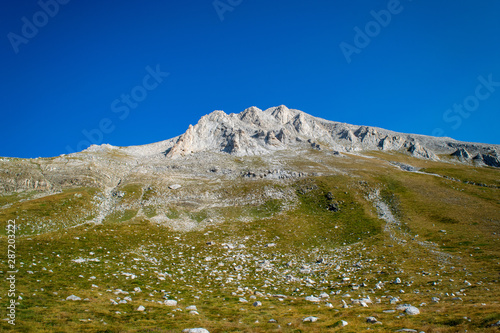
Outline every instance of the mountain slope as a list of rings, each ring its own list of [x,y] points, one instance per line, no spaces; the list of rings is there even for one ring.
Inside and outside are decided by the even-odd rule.
[[[307,146],[341,152],[376,150],[391,151],[405,151],[416,157],[437,160],[439,155],[457,156],[463,162],[475,162],[496,167],[500,166],[498,145],[489,145],[460,142],[447,138],[437,138],[419,135],[405,134],[368,126],[358,126],[335,122],[317,118],[298,110],[289,109],[282,105],[263,111],[255,107],[248,108],[239,114],[227,114],[222,111],[215,111],[201,118],[195,126],[190,125],[187,131],[179,137],[171,140],[174,144],[166,149],[165,153],[168,158],[175,158],[198,152],[210,151],[215,152],[223,152],[238,156],[244,156],[268,154],[278,150],[289,150]]]
[[[300,332],[357,332],[361,331],[390,332],[404,329],[429,332],[497,332],[495,323],[500,320],[500,286],[498,282],[500,255],[500,169],[473,158],[480,153],[482,160],[494,161],[499,146],[465,143],[448,139],[402,134],[377,128],[329,122],[283,106],[261,111],[255,107],[230,116],[218,110],[206,116],[179,137],[148,145],[131,147],[93,146],[83,152],[46,159],[0,159],[0,247],[8,248],[7,221],[16,221],[16,300],[18,304],[18,331],[103,332],[181,331],[191,327],[204,327],[211,332]],[[418,308],[418,315],[408,313],[404,303]],[[7,271],[7,256],[0,258],[1,271]],[[12,329],[6,321],[0,321],[0,331]],[[2,295],[0,305],[7,307],[10,298]],[[303,321],[311,316],[319,319],[315,322]],[[376,323],[367,322],[367,317],[374,317]],[[341,328],[341,319],[349,324]]]

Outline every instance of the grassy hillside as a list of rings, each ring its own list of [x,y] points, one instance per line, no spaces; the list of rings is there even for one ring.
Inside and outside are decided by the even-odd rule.
[[[178,178],[184,187],[172,191],[162,182],[123,181],[108,194],[101,188],[71,188],[60,193],[39,197],[32,193],[13,193],[0,197],[1,248],[7,249],[5,226],[8,219],[15,219],[19,226],[16,250],[18,311],[15,332],[177,332],[189,327],[204,327],[211,332],[358,332],[363,331],[390,332],[405,328],[428,332],[498,332],[498,328],[489,326],[500,320],[500,172],[494,169],[419,160],[402,155],[377,153],[364,156],[327,157],[311,151],[302,161],[282,161],[299,171],[316,171],[303,177],[283,180]],[[114,207],[100,224],[86,223],[99,214],[100,205],[107,199]],[[421,310],[419,315],[408,315],[395,307],[409,303]],[[389,162],[406,163],[421,168],[419,173],[403,171]],[[5,309],[9,301],[5,282],[0,288],[0,306]],[[0,321],[0,331],[13,330],[6,321]],[[0,260],[3,273],[7,271],[7,257]],[[305,300],[310,294],[320,298],[319,303]],[[166,299],[178,301],[176,307],[164,304]],[[318,317],[317,322],[302,322],[308,316]],[[198,314],[192,314],[186,307],[196,305]],[[70,295],[81,297],[78,301],[65,300]],[[369,316],[375,317],[378,323],[366,323]],[[340,327],[340,320],[348,321],[348,326]],[[144,306],[146,311],[137,311],[138,306]],[[255,301],[261,302],[262,306],[252,306]],[[359,305],[362,298],[367,306]]]

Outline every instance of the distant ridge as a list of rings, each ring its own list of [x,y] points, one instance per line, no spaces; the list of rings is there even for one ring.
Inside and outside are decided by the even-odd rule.
[[[263,110],[253,106],[238,114],[227,114],[222,111],[215,111],[202,117],[196,125],[190,125],[185,133],[176,138],[168,140],[168,148],[163,151],[165,157],[174,159],[198,152],[220,152],[238,156],[246,156],[267,154],[281,150],[291,150],[306,146],[321,150],[331,150],[339,153],[375,150],[404,152],[418,158],[440,160],[439,154],[456,157],[459,162],[472,162],[500,168],[499,146],[495,145],[461,142],[452,139],[401,133],[369,126],[359,126],[326,120],[315,117],[299,110],[290,109],[283,105]],[[147,146],[140,146],[149,151]]]

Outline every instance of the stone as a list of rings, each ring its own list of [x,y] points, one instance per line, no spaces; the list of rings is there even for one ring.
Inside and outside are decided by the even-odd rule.
[[[255,301],[252,305],[255,307],[263,306],[261,305],[263,304],[259,301]]]
[[[186,333],[210,333],[207,329],[201,328],[188,328],[190,329],[185,329],[181,332]]]
[[[188,311],[192,311],[191,310],[197,311],[197,307],[194,305],[193,305],[186,307],[187,312]]]
[[[319,318],[312,316],[310,316],[305,318],[304,317],[303,322],[316,322]]]
[[[140,311],[141,312],[145,311],[145,307],[141,305],[136,309],[136,311]]]
[[[76,301],[80,301],[81,299],[80,297],[73,295],[71,295],[67,297],[66,300]]]
[[[314,296],[308,296],[304,299],[307,301],[312,302],[320,302],[321,300],[321,299]]]
[[[164,303],[166,306],[173,306],[171,307],[177,306],[177,302],[178,301],[174,300],[168,299],[170,300],[165,300]]]
[[[182,186],[178,184],[174,184],[172,185],[171,185],[167,188],[174,190],[181,188]]]
[[[404,304],[397,307],[396,310],[400,311],[404,311],[406,314],[411,315],[416,315],[420,314],[420,313],[419,309],[414,306],[408,304]]]
[[[395,297],[392,297],[389,302],[391,303],[389,304],[397,304],[398,301],[399,303],[399,299]]]
[[[376,323],[377,321],[378,320],[374,317],[370,316],[371,317],[367,317],[366,320],[367,323]]]

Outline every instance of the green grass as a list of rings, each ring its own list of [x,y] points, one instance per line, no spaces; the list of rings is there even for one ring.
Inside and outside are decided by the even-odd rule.
[[[92,188],[77,188],[66,190],[62,193],[51,195],[36,199],[14,203],[11,207],[0,211],[0,225],[1,229],[0,234],[5,236],[5,225],[8,220],[15,220],[19,228],[19,235],[27,235],[59,230],[81,223],[85,222],[93,217],[93,208],[92,201],[94,196],[99,190]]]
[[[132,219],[137,215],[138,210],[136,209],[127,209],[123,211],[115,211],[106,217],[106,218],[104,222],[107,223],[119,223],[131,220]]]
[[[343,158],[327,160],[333,168],[349,171],[349,175],[319,176],[279,184],[266,180],[237,180],[213,189],[221,199],[221,207],[175,204],[166,207],[143,206],[144,218],[136,216],[141,201],[152,199],[161,194],[158,185],[125,184],[118,189],[126,194],[121,198],[115,198],[118,209],[100,225],[85,225],[27,234],[17,238],[16,251],[18,272],[17,291],[23,298],[19,300],[17,332],[177,332],[190,327],[205,327],[211,332],[358,332],[363,331],[392,332],[402,328],[412,328],[430,333],[473,332],[498,332],[488,326],[500,319],[499,252],[499,189],[487,188],[432,176],[406,172],[387,166],[385,161],[398,159],[409,164],[429,164],[403,156],[376,153],[374,159]],[[0,211],[2,224],[11,216],[33,221],[61,215],[61,221],[72,220],[62,213],[69,211],[73,214],[86,207],[98,190],[80,188],[52,196],[21,202],[12,195],[12,207]],[[366,195],[375,188],[380,189],[381,196],[403,225],[393,230],[404,243],[390,237]],[[202,228],[181,232],[150,223],[147,219],[162,211],[171,219],[189,218],[198,223],[210,218],[216,220]],[[388,303],[388,296],[401,297],[400,304],[409,303],[420,308],[421,314],[415,317],[381,312],[396,307]],[[304,301],[305,296],[339,290],[341,294],[330,296],[334,309]],[[366,308],[358,306],[342,309],[340,300],[367,296],[381,301]],[[445,174],[466,174],[470,167],[428,162]],[[287,199],[268,198],[265,190],[271,188],[291,192],[295,199],[293,206]],[[263,307],[252,307],[251,291],[289,296],[283,302],[272,296],[257,296]],[[158,304],[164,294],[178,301],[180,311]],[[491,183],[495,173],[488,169],[481,170],[477,180]],[[237,197],[252,204],[222,205],[222,201]],[[374,315],[383,323],[379,325],[368,325],[364,318]],[[0,289],[0,307],[6,308],[5,283]],[[127,304],[112,305],[110,299],[132,297]],[[195,304],[198,308],[199,316],[190,315],[184,307]],[[315,315],[321,319],[315,323],[303,323],[302,318]],[[88,300],[73,302],[63,300],[72,294]],[[0,321],[0,331],[13,329],[4,321]],[[6,236],[0,236],[0,248],[7,248]],[[338,320],[346,320],[350,324],[344,328],[337,327]],[[382,290],[373,287],[378,281],[386,282]],[[338,212],[327,209],[333,202],[339,206]],[[6,256],[0,258],[1,270],[5,271]],[[127,291],[129,295],[115,295],[117,288]],[[404,281],[401,285],[391,284],[397,276]],[[140,305],[147,307],[144,313],[134,311]],[[281,328],[267,322],[272,318],[276,319]],[[77,259],[100,259],[96,261],[74,262]],[[305,284],[306,277],[315,280],[314,284]],[[354,291],[352,287],[363,283],[367,285]],[[245,297],[249,302],[240,304],[239,297]],[[134,287],[140,287],[143,292],[133,293]],[[430,301],[435,296],[442,300],[438,303]],[[459,293],[463,301],[452,300]],[[303,266],[309,267],[311,272],[302,271]],[[342,298],[348,292],[352,297]]]

